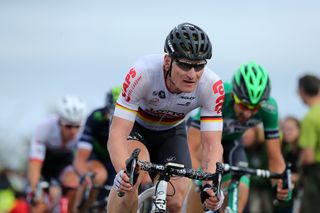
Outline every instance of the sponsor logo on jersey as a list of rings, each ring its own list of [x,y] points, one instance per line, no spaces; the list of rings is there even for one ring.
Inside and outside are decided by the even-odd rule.
[[[196,97],[182,96],[179,98],[189,100],[194,100]]]
[[[165,92],[161,90],[161,92],[160,90],[158,94],[159,98],[164,99],[166,98],[166,96]]]
[[[168,110],[164,110],[158,109],[160,110],[155,110],[152,108],[144,110],[151,115],[159,118],[181,118],[185,117],[185,114],[184,113],[180,113]]]
[[[212,88],[214,93],[215,94],[219,94],[218,98],[216,100],[215,110],[217,114],[220,114],[221,112],[224,101],[224,89],[222,80],[220,80],[216,82],[215,83]]]
[[[156,104],[160,101],[159,98],[152,98],[152,99],[148,101],[148,105],[149,104],[156,106],[158,105]]]
[[[134,89],[137,85],[140,80],[141,80],[142,76],[139,76],[137,79],[136,78],[132,84],[132,80],[136,77],[136,72],[133,67],[126,76],[125,78],[125,82],[123,84],[122,96],[124,97],[127,102],[130,102],[131,98],[131,95]]]
[[[156,90],[152,92],[153,97],[154,96],[157,96],[162,99],[165,99],[166,97],[166,95],[164,91],[162,90],[158,91]]]
[[[277,113],[277,110],[276,105],[274,105],[268,102],[264,102],[262,105],[262,108],[263,110],[273,114]]]
[[[241,123],[237,120],[233,118],[224,118],[223,126],[223,130],[224,134],[241,133],[243,133],[248,129],[261,123],[262,122],[258,119],[250,119],[246,122],[245,123]]]
[[[187,102],[185,103],[179,103],[176,105],[184,106],[188,106],[192,103],[191,102]]]

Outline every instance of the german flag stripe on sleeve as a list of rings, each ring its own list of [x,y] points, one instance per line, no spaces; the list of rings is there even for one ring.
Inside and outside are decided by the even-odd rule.
[[[221,122],[223,121],[222,116],[203,116],[205,117],[200,117],[200,121],[203,122]]]
[[[134,110],[133,110],[121,105],[118,103],[116,103],[116,107],[129,112],[136,113],[138,112]]]

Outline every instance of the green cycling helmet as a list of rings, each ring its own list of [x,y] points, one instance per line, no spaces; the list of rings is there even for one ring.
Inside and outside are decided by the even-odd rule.
[[[122,90],[122,86],[115,86],[117,87],[113,87],[107,94],[106,99],[106,106],[112,107],[113,106],[114,106]]]
[[[249,63],[242,65],[236,72],[233,79],[233,91],[238,98],[243,102],[250,105],[257,105],[269,98],[271,89],[270,82],[267,71],[260,65],[254,62],[249,62]]]

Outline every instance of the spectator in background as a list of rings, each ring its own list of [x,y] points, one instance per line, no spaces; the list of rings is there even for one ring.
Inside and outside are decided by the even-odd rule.
[[[299,140],[299,146],[301,147],[300,162],[302,170],[301,179],[303,190],[303,196],[301,202],[301,212],[314,212],[320,209],[320,138],[320,79],[313,75],[304,75],[299,79],[298,84],[299,93],[302,100],[309,108],[309,112],[306,114],[301,123],[301,128]]]
[[[282,146],[283,154],[287,163],[291,163],[292,176],[292,180],[294,184],[297,184],[298,176],[298,161],[300,150],[298,144],[298,140],[300,133],[300,122],[297,118],[293,117],[286,117],[283,121],[281,125],[281,128],[283,136]]]
[[[292,177],[292,181],[294,184],[296,187],[298,182],[298,161],[300,150],[298,146],[298,140],[300,133],[300,121],[296,118],[292,116],[289,116],[282,120],[280,127],[281,127],[282,137],[282,150],[286,163],[290,163],[291,165]],[[274,212],[277,213],[277,212],[282,213],[289,213],[293,212],[293,203],[298,200],[293,199],[286,203],[281,203],[275,207]],[[297,199],[297,187],[293,188],[293,197]]]

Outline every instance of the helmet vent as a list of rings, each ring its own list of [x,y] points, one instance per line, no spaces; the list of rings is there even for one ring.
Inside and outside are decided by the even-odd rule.
[[[205,51],[205,47],[204,44],[201,44],[200,49],[201,52],[204,52]]]
[[[183,35],[185,39],[190,39],[190,37],[188,33],[184,32]],[[179,39],[180,39],[180,38],[179,37]]]
[[[185,51],[189,51],[188,50],[184,43],[180,43],[180,45]]]
[[[199,38],[197,34],[193,33],[192,36],[193,40],[195,41],[199,41]]]

